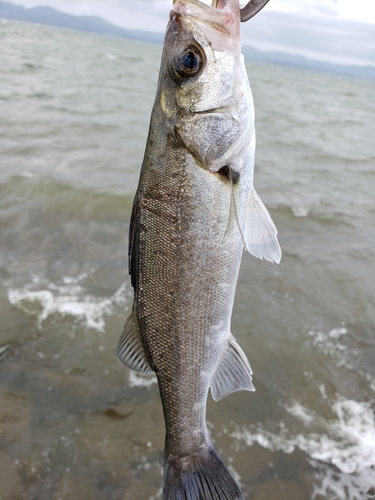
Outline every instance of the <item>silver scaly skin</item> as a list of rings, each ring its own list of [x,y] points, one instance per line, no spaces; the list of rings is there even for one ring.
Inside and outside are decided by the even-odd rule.
[[[175,0],[166,33],[158,86],[138,189],[134,200],[129,239],[129,270],[134,291],[133,309],[119,342],[118,355],[123,363],[141,373],[155,372],[158,380],[166,426],[164,500],[239,500],[244,498],[233,478],[212,446],[206,425],[206,403],[209,387],[215,400],[237,390],[254,390],[249,362],[229,330],[236,284],[244,245],[255,256],[279,262],[281,255],[274,226],[267,211],[253,189],[255,141],[253,101],[240,48],[240,8],[237,0],[214,0],[212,8],[196,0]]]

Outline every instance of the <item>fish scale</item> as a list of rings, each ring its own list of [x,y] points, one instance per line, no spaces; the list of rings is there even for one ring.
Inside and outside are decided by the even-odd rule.
[[[210,7],[197,0],[175,0],[166,34],[158,86],[138,188],[133,205],[129,242],[129,266],[134,292],[133,309],[119,342],[118,357],[129,367],[143,373],[155,372],[158,380],[166,427],[164,485],[163,499],[168,500],[241,500],[244,496],[212,445],[206,425],[206,403],[210,386],[214,400],[238,390],[254,390],[251,377],[252,372],[246,356],[231,334],[230,323],[238,274],[244,247],[258,257],[276,261],[280,260],[280,249],[276,237],[277,231],[267,211],[253,189],[253,176],[255,141],[253,103],[241,52],[239,31],[240,11],[238,0],[221,1]]]
[[[196,335],[196,332],[208,332],[212,324],[212,316],[220,316],[216,311],[225,310],[229,298],[223,294],[218,299],[216,292],[219,288],[209,277],[217,265],[225,269],[231,281],[236,279],[232,272],[221,265],[225,254],[221,251],[217,264],[213,259],[210,266],[205,257],[208,253],[204,248],[205,244],[199,234],[187,234],[185,226],[192,227],[185,214],[191,219],[198,216],[188,201],[189,197],[195,203],[193,195],[194,187],[190,185],[175,207],[176,222],[172,230],[159,218],[149,213],[144,225],[148,228],[144,244],[140,236],[140,251],[145,254],[146,270],[140,269],[138,312],[146,348],[152,355],[152,365],[158,377],[163,399],[169,402],[165,412],[169,437],[176,435],[179,448],[181,440],[187,448],[195,449],[188,443],[193,429],[201,429],[205,419],[205,409],[203,404],[198,413],[192,409],[200,399],[205,402],[210,382],[208,378],[203,382],[197,375],[197,366],[206,364],[206,339],[204,335]],[[154,244],[154,240],[159,233],[165,235],[160,241],[161,247],[171,248],[167,270],[163,275],[155,276],[155,269],[165,269],[165,257]],[[227,222],[223,217],[220,241],[225,233]],[[181,439],[181,433],[187,435],[186,439]],[[230,248],[226,253],[232,257]],[[180,351],[184,356],[175,356]],[[240,238],[238,238],[238,245],[242,246]],[[152,269],[148,270],[153,259]],[[181,421],[185,422],[181,430]],[[180,189],[177,183],[176,192]],[[217,344],[215,339],[210,343]]]

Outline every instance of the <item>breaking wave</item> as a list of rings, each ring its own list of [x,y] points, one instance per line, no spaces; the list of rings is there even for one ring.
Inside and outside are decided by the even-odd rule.
[[[313,498],[319,494],[330,497],[335,493],[340,499],[347,498],[345,491],[349,491],[349,500],[363,500],[365,494],[375,483],[375,417],[370,404],[366,402],[359,402],[338,396],[336,400],[332,402],[332,408],[335,418],[331,420],[324,420],[314,412],[296,402],[285,408],[287,412],[305,424],[305,432],[294,435],[286,427],[284,423],[280,422],[280,432],[275,434],[259,426],[254,430],[244,429],[234,431],[231,436],[239,442],[251,446],[256,443],[262,447],[274,452],[279,451],[289,454],[298,449],[306,453],[314,463],[318,471],[322,464],[326,464],[335,468],[325,468],[315,487]],[[320,432],[314,431],[318,427]]]
[[[21,288],[9,288],[7,293],[10,304],[20,309],[28,315],[36,317],[37,321],[37,325],[40,329],[43,322],[49,317],[56,314],[60,315],[64,317],[69,316],[75,321],[80,321],[88,328],[103,332],[105,328],[105,316],[109,316],[113,314],[115,305],[121,306],[125,306],[125,300],[124,296],[125,288],[125,283],[109,298],[97,297],[91,294],[86,293],[85,288],[79,283],[87,277],[87,274],[83,274],[75,278],[67,276],[63,278],[61,284],[56,284],[48,281],[36,275],[33,276],[32,283]]]

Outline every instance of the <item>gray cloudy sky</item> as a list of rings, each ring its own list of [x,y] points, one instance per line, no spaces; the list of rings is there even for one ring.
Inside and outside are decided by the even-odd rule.
[[[261,50],[281,51],[330,62],[344,64],[375,65],[375,2],[367,0],[271,0],[266,7],[253,19],[242,26],[243,43]],[[168,21],[168,13],[172,6],[172,0],[12,0],[16,3],[29,7],[40,5],[48,5],[62,11],[78,15],[96,15],[124,28],[163,32]],[[202,0],[207,4],[210,0]]]

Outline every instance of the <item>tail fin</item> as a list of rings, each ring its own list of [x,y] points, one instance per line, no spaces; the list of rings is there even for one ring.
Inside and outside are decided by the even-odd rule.
[[[244,497],[234,479],[220,458],[212,445],[190,456],[180,457],[174,457],[166,460],[164,475],[163,500],[245,500]]]

